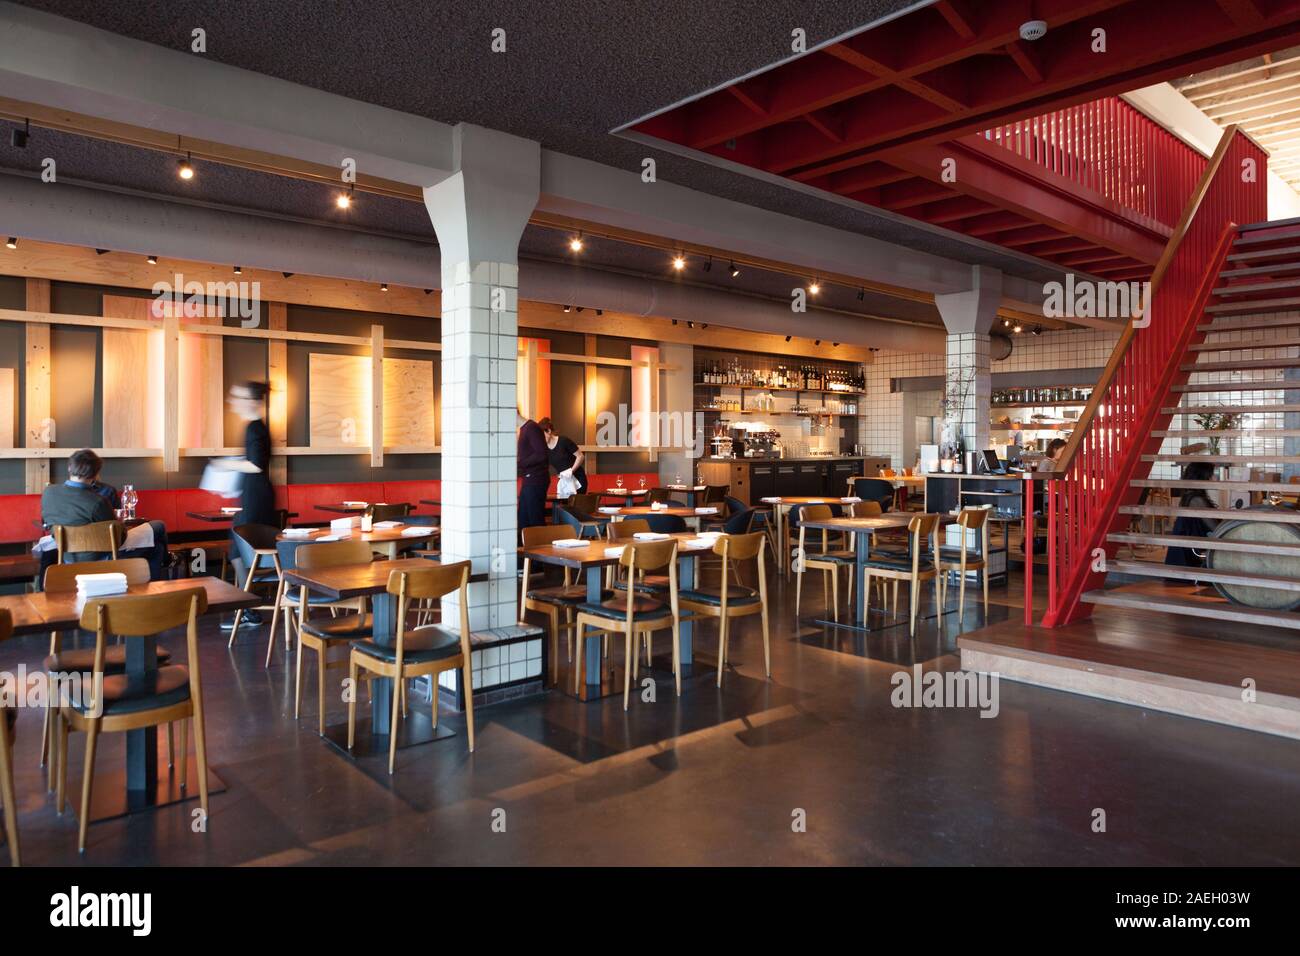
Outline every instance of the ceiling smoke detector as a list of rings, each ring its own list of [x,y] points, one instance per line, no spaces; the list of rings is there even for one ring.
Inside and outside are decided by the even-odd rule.
[[[1047,24],[1044,20],[1036,19],[1032,19],[1021,24],[1019,28],[1019,35],[1022,40],[1029,41],[1036,41],[1042,38],[1047,32]]]

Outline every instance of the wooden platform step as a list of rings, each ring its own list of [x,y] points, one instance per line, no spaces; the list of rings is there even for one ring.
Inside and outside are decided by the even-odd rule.
[[[1300,629],[1300,613],[1253,609],[1223,601],[1200,601],[1154,596],[1148,594],[1128,593],[1118,589],[1086,591],[1080,598],[1086,603],[1148,611],[1156,611],[1266,626]]]
[[[1241,314],[1255,312],[1287,311],[1300,308],[1300,297],[1275,297],[1268,298],[1244,300],[1239,302],[1222,303],[1209,306],[1205,309],[1206,313],[1217,315]]]
[[[1214,362],[1197,362],[1181,364],[1180,370],[1195,373],[1227,372],[1257,370],[1300,368],[1300,356],[1281,356],[1272,358]]]
[[[1300,464],[1300,456],[1279,454],[1262,453],[1249,455],[1213,455],[1214,464],[1244,465],[1253,463],[1258,464]],[[1187,463],[1208,460],[1205,454],[1171,454],[1142,455],[1141,460],[1145,462],[1176,462]]]
[[[1212,479],[1199,481],[1180,479],[1157,479],[1145,478],[1130,480],[1130,487],[1191,490],[1248,491],[1272,491],[1289,495],[1300,495],[1300,485],[1291,485],[1278,481],[1269,482],[1240,480],[1222,480]]]
[[[1169,506],[1145,505],[1129,505],[1118,508],[1120,514],[1141,516],[1148,515],[1173,518],[1184,517],[1203,518],[1213,520],[1222,520],[1226,517],[1224,509],[1187,507],[1175,505]],[[1300,524],[1300,512],[1294,511],[1260,509],[1240,512],[1240,516],[1249,518],[1253,521],[1261,521],[1286,524]]]
[[[1113,543],[1159,547],[1183,547],[1201,550],[1211,550],[1241,552],[1290,557],[1300,557],[1300,545],[1234,540],[1167,534],[1145,534],[1129,532],[1111,533],[1106,538]]]
[[[1210,583],[1243,584],[1279,590],[1300,591],[1300,579],[1278,576],[1263,575],[1253,572],[1232,571],[1170,565],[1162,563],[1136,560],[1112,560],[1107,563],[1108,570],[1133,575]]]
[[[1300,412],[1300,404],[1275,404],[1271,405],[1261,404],[1240,405],[1216,404],[1214,405],[1192,405],[1168,407],[1162,407],[1161,414],[1167,415],[1190,415],[1223,413],[1234,414],[1242,413],[1253,414]],[[1231,391],[1231,388],[1224,388],[1223,391]]]

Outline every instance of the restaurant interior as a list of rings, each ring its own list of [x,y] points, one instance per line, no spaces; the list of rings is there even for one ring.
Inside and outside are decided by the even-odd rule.
[[[506,4],[324,4],[98,4],[0,1],[0,566],[0,863],[26,867],[595,866],[1280,866],[1300,862],[1300,384],[1300,3],[1266,0],[850,3],[807,17],[800,4],[755,5],[743,18],[675,3],[582,21],[589,72],[567,61],[565,10],[530,17]]]

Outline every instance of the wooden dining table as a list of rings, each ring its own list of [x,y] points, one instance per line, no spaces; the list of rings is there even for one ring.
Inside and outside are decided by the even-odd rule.
[[[201,521],[212,523],[232,522],[242,508],[227,512],[224,508],[219,510],[199,510],[186,512],[186,516]],[[287,512],[286,516],[291,519],[299,516],[296,512]]]
[[[304,544],[338,540],[359,540],[371,544],[375,551],[384,554],[387,559],[396,559],[403,546],[414,543],[425,544],[438,537],[441,529],[432,526],[410,525],[404,523],[394,528],[376,528],[366,533],[355,527],[346,532],[334,531],[328,528],[313,529],[309,534],[293,534],[281,533],[276,541],[292,541]],[[403,528],[421,528],[421,534],[403,534]]]
[[[365,513],[370,507],[391,504],[387,502],[342,501],[344,502],[327,502],[314,505],[316,509],[328,512],[353,515]]]
[[[667,484],[653,490],[666,492],[673,496],[679,496],[689,506],[693,507],[700,503],[700,496],[706,492],[708,486],[701,485]]]
[[[159,777],[157,727],[126,731],[126,755],[124,772],[116,775],[97,775],[90,814],[93,822],[197,798],[197,787],[190,786],[183,790],[172,774]],[[75,591],[0,596],[0,607],[8,608],[15,619],[15,633],[42,633],[78,630],[83,605]],[[110,603],[114,597],[171,593],[198,588],[205,590],[207,599],[206,615],[216,615],[261,604],[261,598],[215,577],[202,576],[183,579],[150,582],[130,586],[124,595],[109,596],[101,599]],[[143,680],[148,671],[157,669],[157,638],[151,637],[126,639],[125,675],[134,680]],[[224,790],[224,783],[209,769],[209,792]],[[196,773],[195,762],[190,762],[191,774]]]
[[[518,553],[534,562],[575,570],[581,574],[585,583],[587,603],[600,603],[603,586],[604,569],[616,565],[621,555],[607,552],[619,547],[619,542],[593,540],[583,547],[560,547],[550,544],[519,548]],[[591,639],[585,644],[584,682],[579,693],[579,699],[589,701],[621,691],[602,682],[601,640]],[[711,552],[714,541],[710,539],[707,544],[687,546],[687,542],[702,541],[696,534],[684,533],[669,536],[678,540],[679,588],[686,589],[694,586],[697,556]],[[693,664],[693,621],[684,618],[679,625],[681,652],[680,659],[683,677],[691,676]],[[570,681],[561,681],[559,687],[567,693]]]
[[[431,557],[382,560],[361,564],[305,570],[300,568],[286,569],[283,573],[286,584],[306,587],[311,591],[337,601],[366,596],[371,604],[373,641],[391,645],[396,641],[397,598],[386,590],[391,572],[427,568]],[[393,678],[372,677],[370,681],[370,716],[368,722],[359,721],[356,741],[352,750],[347,749],[347,727],[326,727],[326,738],[353,757],[387,752],[391,723],[392,695],[395,691]],[[399,749],[453,736],[451,731],[435,725],[412,709],[399,728]]]
[[[608,518],[612,521],[619,521],[629,518],[642,518],[655,515],[682,517],[690,527],[698,530],[701,520],[707,518],[715,518],[721,514],[721,509],[715,507],[710,511],[700,511],[693,507],[664,507],[658,508],[648,505],[636,505],[632,506],[623,506],[616,509],[607,507],[598,508],[596,516]]]
[[[846,498],[831,496],[779,496],[761,498],[759,503],[772,507],[773,529],[778,544],[777,567],[788,574],[790,569],[790,544],[788,524],[788,515],[791,509],[797,506],[821,504],[845,506],[859,502],[860,498],[850,496]]]

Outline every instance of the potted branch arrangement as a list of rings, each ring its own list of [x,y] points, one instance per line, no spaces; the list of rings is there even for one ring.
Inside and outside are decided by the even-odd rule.
[[[973,369],[950,368],[946,373],[943,404],[943,417],[939,452],[940,466],[943,471],[961,471],[963,448],[961,430],[961,422],[967,399],[974,382],[975,374]]]

